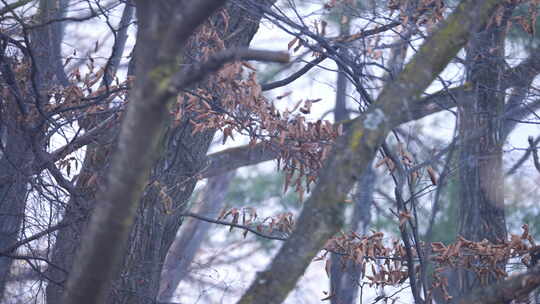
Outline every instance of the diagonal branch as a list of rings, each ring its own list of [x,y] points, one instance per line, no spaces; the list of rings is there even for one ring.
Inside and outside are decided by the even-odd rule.
[[[529,144],[530,148],[526,150],[526,151],[520,159],[507,171],[505,175],[508,176],[515,174],[518,169],[528,160],[531,154],[531,153],[536,152],[535,148],[536,146],[540,141],[540,137],[537,137],[532,143],[529,139]],[[539,171],[540,173],[540,169],[538,169]]]
[[[202,179],[222,174],[228,171],[236,169],[245,166],[254,165],[266,161],[275,159],[278,157],[278,153],[266,147],[264,143],[259,143],[253,146],[248,145],[231,148],[208,155],[207,165],[201,174]]]
[[[259,143],[254,146],[245,145],[228,149],[214,153],[208,155],[208,164],[201,174],[201,178],[208,178],[235,169],[245,166],[255,165],[262,162],[272,160],[277,158],[280,154],[266,147],[263,143]],[[441,91],[418,99],[413,99],[409,106],[409,111],[398,117],[396,124],[401,124],[422,118],[435,113],[455,107],[455,100],[460,100],[460,102],[469,102],[473,96],[472,90],[468,90],[466,86],[463,86]],[[352,120],[342,122],[345,126],[351,124]]]
[[[291,83],[299,78],[326,59],[328,58],[322,55],[309,62],[303,67],[294,73],[287,77],[283,79],[273,82],[261,85],[262,91],[268,91],[280,87],[287,85]]]
[[[490,0],[480,1],[464,0],[431,36],[427,39],[396,81],[386,84],[376,102],[363,114],[351,122],[351,127],[346,130],[344,136],[339,139],[320,176],[318,183],[304,207],[299,217],[296,228],[265,271],[258,273],[252,284],[240,300],[238,304],[259,303],[281,303],[292,289],[309,264],[328,239],[340,230],[343,224],[346,195],[374,157],[378,148],[392,128],[396,127],[413,99],[417,99],[450,62],[477,28],[483,25],[501,1]]]
[[[503,78],[504,88],[518,87],[522,87],[526,85],[530,80],[540,73],[540,48],[536,48],[532,50],[531,49],[529,57],[528,57],[515,67],[509,69],[504,73]]]
[[[296,72],[285,78],[274,82],[261,85],[262,90],[266,91],[270,90],[287,85],[291,83],[309,71],[323,61],[329,57],[325,54],[321,54],[320,56],[313,60],[307,63],[306,65]],[[347,36],[334,38],[334,40],[341,43],[346,42],[350,42],[384,32],[397,26],[401,24],[400,22],[392,22],[392,23],[369,30],[362,31],[359,33]]]

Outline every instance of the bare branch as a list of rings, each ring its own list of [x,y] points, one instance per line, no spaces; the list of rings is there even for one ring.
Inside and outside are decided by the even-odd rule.
[[[207,75],[217,71],[227,63],[235,61],[252,60],[267,62],[287,63],[289,61],[289,57],[288,53],[271,51],[257,50],[247,48],[243,49],[236,49],[226,50],[218,53],[212,56],[205,62],[198,65],[192,66],[184,69],[175,75],[172,80],[172,84],[169,90],[172,93],[176,93],[182,89],[180,88],[185,88],[203,79]]]
[[[262,90],[266,91],[270,90],[287,85],[291,83],[303,75],[323,61],[329,57],[325,54],[321,54],[320,56],[313,60],[309,62],[302,68],[296,72],[289,76],[281,80],[266,84],[261,85]],[[350,42],[384,32],[399,25],[399,22],[392,22],[392,23],[370,30],[366,30],[356,34],[342,37],[338,37],[333,40],[340,42]]]
[[[215,176],[240,167],[254,165],[266,161],[276,159],[278,155],[276,152],[266,147],[264,143],[259,143],[254,146],[247,145],[238,147],[231,148],[208,155],[208,164],[201,174],[203,178]]]
[[[531,51],[529,57],[524,60],[519,64],[513,68],[507,70],[503,75],[504,79],[505,88],[517,87],[521,87],[526,86],[528,82],[540,73],[540,49],[536,48]]]
[[[186,216],[191,217],[211,223],[228,226],[231,227],[239,228],[250,232],[253,233],[258,236],[269,239],[274,240],[286,241],[288,239],[284,238],[270,235],[260,232],[257,230],[249,226],[234,223],[220,220],[217,220],[203,216],[202,216],[198,214],[187,212],[189,213],[183,213],[179,215],[184,216]]]
[[[12,3],[8,5],[1,9],[0,10],[0,16],[1,16],[20,7],[25,5],[33,1],[34,0],[19,0],[19,1]]]
[[[527,160],[530,156],[533,151],[537,151],[532,147],[536,147],[536,146],[540,141],[540,137],[538,137],[533,141],[532,146],[529,140],[529,144],[530,148],[526,150],[526,151],[523,155],[512,167],[505,175],[508,176],[514,174]]]
[[[261,85],[261,89],[264,91],[268,91],[273,89],[287,85],[291,83],[297,79],[305,74],[314,67],[316,66],[327,58],[327,57],[323,55],[309,62],[302,68],[296,72],[289,76],[281,80],[266,84]]]
[[[69,226],[72,222],[66,221],[61,221],[61,222],[57,224],[39,232],[29,237],[19,241],[8,247],[0,250],[0,255],[2,256],[7,255],[12,253],[20,247],[24,245],[56,231],[65,227]]]

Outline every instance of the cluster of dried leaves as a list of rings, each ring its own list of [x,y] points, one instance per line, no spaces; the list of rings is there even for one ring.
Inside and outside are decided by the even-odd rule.
[[[510,259],[519,258],[522,264],[528,267],[530,266],[532,253],[538,249],[533,238],[529,233],[528,225],[522,225],[523,233],[520,235],[511,234],[510,239],[498,244],[494,244],[486,240],[475,242],[467,240],[460,236],[456,242],[447,246],[441,243],[431,243],[431,249],[434,254],[431,258],[437,266],[434,272],[434,287],[440,287],[444,295],[447,299],[451,299],[447,291],[448,283],[446,278],[440,274],[446,269],[451,268],[461,268],[473,272],[482,283],[487,284],[489,278],[494,278],[499,279],[507,277],[509,273],[500,265],[505,265]]]
[[[253,227],[259,232],[266,235],[289,235],[292,231],[295,224],[293,214],[289,212],[281,213],[274,216],[267,217],[261,220],[258,220],[258,215],[255,209],[251,207],[246,207],[240,208],[223,209],[217,220],[231,218],[231,223],[236,224],[240,224],[246,227]],[[245,238],[249,230],[244,230],[243,235]],[[232,225],[229,230],[232,231],[233,227]]]
[[[9,64],[4,67],[9,68],[17,91],[10,91],[7,86],[1,91],[2,98],[7,104],[18,105],[21,110],[10,113],[18,117],[30,126],[41,124],[44,120],[55,121],[56,126],[78,122],[80,127],[87,130],[96,124],[96,116],[101,113],[111,111],[110,106],[113,100],[118,102],[117,106],[123,106],[130,81],[120,83],[117,78],[115,83],[109,86],[102,86],[96,89],[96,84],[101,80],[106,68],[96,68],[93,58],[89,58],[89,62],[85,67],[85,72],[81,73],[79,67],[68,75],[70,86],[54,86],[45,92],[39,92],[40,96],[36,98],[36,92],[39,88],[33,86],[35,76],[31,73],[30,62],[17,60],[16,56],[11,56]],[[71,56],[66,60],[65,65],[69,63]]]
[[[211,76],[210,87],[185,92],[178,97],[178,102],[172,111],[177,124],[187,118],[193,127],[193,133],[216,129],[223,131],[223,144],[230,138],[234,140],[234,134],[241,134],[250,137],[250,145],[261,143],[279,154],[278,167],[286,173],[286,189],[293,184],[296,190],[301,196],[305,190],[309,191],[309,186],[316,178],[317,174],[329,152],[334,139],[342,134],[341,126],[336,126],[327,121],[318,120],[314,122],[307,121],[305,115],[310,113],[312,105],[320,100],[300,100],[291,108],[281,111],[268,99],[264,97],[255,76],[256,68],[244,62],[238,62],[227,65],[217,73]],[[214,53],[224,49],[224,42],[220,39],[216,28],[207,23],[196,37],[202,41],[212,41],[212,45],[201,45],[203,61]],[[276,99],[280,100],[286,96],[281,96]]]
[[[86,72],[83,75],[77,67],[69,76],[69,81],[71,85],[67,87],[56,88],[54,94],[54,103],[50,106],[55,113],[59,113],[70,122],[77,121],[81,127],[87,131],[99,124],[103,119],[102,114],[107,113],[111,111],[122,110],[127,103],[127,96],[128,90],[133,79],[130,78],[122,83],[116,78],[113,84],[106,86],[100,86],[95,89],[97,83],[102,79],[103,75],[106,71],[106,67],[98,68],[95,66],[94,61],[90,59],[85,68]]]
[[[76,122],[79,130],[69,144],[75,144],[79,135],[92,130],[96,136],[102,131],[106,130],[119,115],[105,122],[107,115],[102,114],[121,113],[126,102],[126,97],[131,80],[121,82],[115,79],[113,84],[106,86],[98,86],[107,67],[97,68],[93,59],[88,57],[89,63],[84,66],[85,72],[81,72],[79,68],[75,68],[68,76],[69,85],[65,86],[59,85],[49,87],[45,92],[37,84],[37,74],[32,72],[30,60],[19,60],[19,53],[15,50],[8,58],[3,66],[3,71],[7,76],[9,84],[0,91],[0,98],[5,106],[1,108],[1,114],[14,120],[24,126],[20,130],[27,130],[29,135],[36,130],[41,130],[42,134],[38,139],[45,144],[54,135],[60,133],[61,128],[67,125],[73,126]],[[59,160],[59,167],[69,166],[71,160]],[[68,65],[73,57],[68,57],[63,65]],[[44,128],[45,125],[51,125],[51,128]]]
[[[531,35],[535,35],[536,23],[539,11],[538,7],[540,3],[540,0],[508,0],[507,2],[511,3],[516,4],[528,3],[528,9],[526,15],[516,15],[511,17],[508,21],[507,26],[507,30],[515,23],[519,24],[524,31]],[[501,5],[497,14],[495,14],[490,23],[500,24],[502,20],[503,12]]]
[[[451,299],[448,290],[448,278],[441,273],[451,269],[464,269],[477,275],[478,280],[487,284],[489,278],[503,278],[509,276],[503,266],[511,259],[519,259],[527,267],[531,266],[531,258],[536,251],[540,251],[534,240],[530,234],[527,225],[522,225],[523,233],[519,235],[511,235],[509,240],[503,241],[497,244],[492,243],[486,240],[475,242],[459,237],[455,243],[447,245],[437,242],[429,244],[432,254],[428,257],[435,267],[433,276],[432,289],[439,288],[447,299]],[[404,283],[409,277],[407,261],[409,260],[405,246],[398,240],[393,241],[388,247],[383,240],[384,236],[383,232],[374,232],[370,235],[361,236],[353,232],[348,234],[342,233],[328,241],[324,248],[325,252],[317,260],[325,259],[330,251],[341,255],[341,267],[350,267],[351,264],[359,268],[362,279],[366,279],[370,285],[383,286],[395,286]],[[413,255],[412,260],[418,260],[418,255],[415,248],[411,248]],[[417,265],[413,271],[417,277],[420,269]],[[328,272],[330,261],[328,257],[326,267]],[[427,249],[426,245],[422,244],[421,248]]]
[[[416,2],[414,1],[392,0],[387,3],[391,13],[398,10],[401,23],[405,25],[411,23],[430,28],[435,24],[444,19],[445,5],[443,0],[424,0]]]
[[[342,233],[328,241],[324,249],[324,254],[315,260],[321,260],[325,258],[329,252],[333,252],[342,256],[341,263],[342,267],[346,267],[348,260],[358,266],[362,276],[369,280],[370,284],[380,286],[401,284],[406,280],[407,274],[406,263],[403,263],[406,254],[405,249],[401,243],[396,240],[392,242],[392,246],[388,247],[383,243],[384,236],[384,232],[374,232],[370,235],[361,236],[354,232],[348,234]],[[327,257],[326,262],[327,275],[329,273],[329,265],[331,260]],[[367,275],[368,265],[370,266],[371,274]],[[376,261],[383,261],[377,265]]]

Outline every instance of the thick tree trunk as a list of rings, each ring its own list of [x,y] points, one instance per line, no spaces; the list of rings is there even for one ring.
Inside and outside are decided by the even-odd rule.
[[[150,179],[145,191],[133,225],[120,276],[113,285],[112,291],[108,299],[108,303],[154,303],[159,289],[160,277],[163,261],[181,223],[181,218],[177,215],[183,212],[197,181],[195,177],[206,165],[206,154],[213,137],[214,131],[192,134],[193,128],[188,121],[189,113],[186,113],[183,121],[177,127],[170,127],[164,138],[164,154],[152,170]],[[226,13],[229,17],[228,26],[224,26],[225,22],[223,14],[217,14],[210,20],[227,47],[239,47],[248,45],[258,28],[261,16],[249,14],[233,4],[226,6]],[[71,270],[75,252],[80,245],[79,236],[88,222],[84,221],[78,223],[73,227],[59,233],[53,260],[61,263],[67,272]],[[185,64],[201,59],[201,45],[212,43],[194,38],[186,49]],[[63,292],[61,287],[49,284],[47,303],[57,303],[58,296]],[[107,167],[108,158],[100,158],[104,163],[94,163],[89,170],[103,174],[102,170]],[[171,200],[173,206],[166,206],[160,193],[163,189]],[[200,87],[210,89],[214,84],[205,82]],[[89,200],[93,204],[92,198],[96,190],[95,186]],[[65,275],[57,271],[57,274],[65,279]],[[105,152],[99,151],[90,152],[100,154]],[[66,217],[74,215],[66,213]]]
[[[176,2],[165,1],[137,1],[137,17],[139,26],[137,36],[135,81],[130,102],[121,126],[118,143],[107,178],[107,189],[100,194],[99,203],[95,207],[86,232],[71,269],[63,299],[64,304],[104,303],[110,300],[111,283],[121,270],[129,239],[144,192],[153,191],[154,181],[148,182],[153,164],[162,156],[167,142],[165,137],[170,116],[169,108],[176,99],[172,89],[172,81],[179,69],[178,64],[185,63],[180,56],[185,48],[189,37],[216,11],[223,5],[225,1],[188,1]],[[152,296],[141,286],[144,298],[141,302],[154,302]],[[156,214],[163,211],[151,205],[148,213]],[[133,251],[128,248],[128,261]],[[156,243],[150,243],[143,246],[151,246]],[[152,263],[151,267],[160,267]],[[121,288],[116,290],[126,292]]]
[[[504,53],[504,42],[506,23],[513,9],[513,4],[505,4],[504,15],[500,24],[493,23],[487,29],[483,29],[474,35],[467,47],[467,80],[474,91],[474,102],[470,104],[465,104],[459,107],[459,129],[460,137],[465,139],[460,149],[459,192],[460,201],[459,234],[467,239],[474,241],[480,241],[486,239],[494,243],[500,243],[506,240],[506,230],[503,189],[502,152],[503,139],[500,117],[504,108],[505,94],[501,80],[505,68]],[[480,280],[472,271],[460,270],[457,276],[457,285],[455,289],[461,295],[466,294],[480,285]]]
[[[99,136],[94,143],[88,145],[84,161],[80,172],[77,178],[76,188],[82,196],[78,197],[72,197],[68,202],[63,218],[64,221],[69,221],[72,223],[57,233],[55,244],[52,250],[51,259],[51,263],[56,267],[48,267],[46,275],[48,279],[52,281],[47,285],[46,292],[47,303],[60,303],[68,273],[72,266],[77,251],[80,246],[81,236],[88,224],[88,219],[95,203],[97,189],[103,189],[105,185],[107,169],[110,163],[114,140],[119,130],[115,124],[111,130],[102,136]]]
[[[148,187],[142,199],[131,234],[127,257],[115,292],[111,295],[109,303],[154,303],[159,290],[159,285],[163,262],[181,224],[181,218],[177,215],[183,212],[196,184],[197,180],[194,176],[204,168],[206,163],[206,155],[214,134],[214,131],[192,134],[193,128],[187,118],[177,127],[169,129],[166,138],[166,150],[164,158],[154,167],[150,182],[153,186]],[[229,23],[226,32],[218,31],[227,48],[244,46],[248,45],[258,28],[261,16],[254,16],[233,5],[228,5],[225,10],[229,16]],[[172,207],[173,213],[168,215],[163,209],[163,202],[159,196],[158,185],[167,192],[173,203]],[[187,50],[189,54],[184,58],[201,58],[199,41],[193,39]],[[222,14],[217,14],[209,21],[218,29],[226,29]],[[206,81],[201,87],[210,89],[215,85]],[[219,100],[219,94],[214,97]]]
[[[28,111],[38,103],[42,106],[48,102],[45,94],[52,86],[67,83],[67,78],[63,70],[61,59],[61,42],[63,35],[63,25],[57,22],[37,27],[29,33],[30,47],[33,53],[34,60],[32,68],[35,73],[31,80],[34,87],[30,83],[20,84],[12,80],[7,72],[13,69],[8,57],[2,59],[2,77],[6,82],[1,85],[19,92],[19,96],[0,102],[6,106],[0,107],[0,173],[11,178],[8,182],[0,183],[0,248],[8,248],[17,241],[23,221],[29,187],[28,184],[32,174],[29,170],[24,169],[36,159],[33,152],[44,148],[46,144],[40,137],[45,129],[36,129],[34,125],[23,122],[27,117]],[[35,17],[36,22],[45,24],[50,20],[62,17],[69,0],[40,0],[39,5],[39,12]],[[0,299],[3,295],[13,259],[3,255],[0,259]],[[23,96],[32,96],[28,99],[15,101]]]
[[[22,131],[22,126],[13,119],[9,119],[8,115],[8,119],[1,121],[0,129],[5,130],[7,141],[2,140],[1,145],[2,153],[0,156],[0,171],[4,174],[14,177],[9,183],[0,183],[0,248],[8,248],[16,242],[19,236],[21,224],[24,218],[24,214],[26,203],[26,198],[28,191],[27,187],[29,179],[28,175],[20,169],[28,162],[32,160],[28,138]],[[11,266],[13,260],[9,257],[3,255],[0,259],[0,295],[3,295],[8,279]],[[13,118],[19,117],[18,114],[10,117]],[[11,108],[9,104],[7,108]]]

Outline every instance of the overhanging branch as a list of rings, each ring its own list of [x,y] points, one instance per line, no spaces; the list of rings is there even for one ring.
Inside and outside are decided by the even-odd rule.
[[[175,75],[173,76],[171,85],[169,91],[174,94],[178,92],[182,89],[202,80],[205,76],[217,71],[229,62],[237,61],[252,60],[264,62],[268,62],[285,63],[289,62],[289,54],[285,52],[268,51],[245,48],[239,48],[222,51],[210,57],[206,62],[183,69]]]

